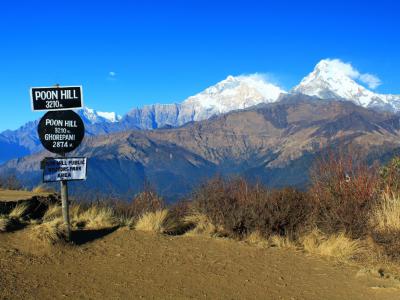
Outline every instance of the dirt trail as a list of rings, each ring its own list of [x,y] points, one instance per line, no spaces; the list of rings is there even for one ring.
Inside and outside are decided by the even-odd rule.
[[[12,233],[0,234],[0,299],[400,299],[400,290],[392,285],[390,281],[369,276],[356,276],[358,269],[348,266],[339,265],[323,259],[307,256],[303,253],[275,248],[263,249],[228,240],[214,239],[202,237],[171,237],[120,229],[104,237],[79,246],[69,246],[45,247],[31,241],[28,236],[29,229]]]

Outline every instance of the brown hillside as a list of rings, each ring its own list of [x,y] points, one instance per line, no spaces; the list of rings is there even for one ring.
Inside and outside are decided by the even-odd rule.
[[[330,147],[337,148],[337,145],[351,143],[358,152],[362,151],[376,159],[385,159],[397,151],[400,144],[399,117],[392,114],[372,111],[347,102],[319,100],[304,96],[288,96],[280,102],[266,105],[262,105],[246,110],[237,111],[203,121],[188,124],[180,128],[162,129],[147,131],[129,131],[86,139],[83,145],[73,155],[89,156],[89,176],[86,182],[76,187],[82,191],[89,189],[105,192],[114,192],[120,194],[131,194],[141,189],[144,181],[149,181],[166,198],[176,198],[189,192],[201,182],[215,174],[240,174],[271,186],[283,186],[287,185],[304,186],[308,179],[308,171],[315,157]],[[36,185],[40,180],[39,161],[50,153],[42,152],[25,158],[12,161],[0,167],[0,174],[15,173],[28,185]]]

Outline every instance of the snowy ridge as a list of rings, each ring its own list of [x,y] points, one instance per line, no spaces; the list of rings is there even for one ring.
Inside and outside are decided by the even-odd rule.
[[[286,92],[278,86],[268,82],[262,75],[256,74],[251,75],[229,76],[224,80],[206,89],[202,92],[188,98],[182,102],[181,107],[182,111],[190,112],[193,116],[194,121],[205,119],[213,115],[224,113],[234,110],[242,109],[262,103],[270,103],[278,100],[279,95]],[[181,121],[187,119],[187,114],[180,117]]]
[[[349,64],[343,62],[337,59],[324,59],[318,63],[310,74],[303,78],[299,85],[292,89],[292,93],[300,93],[325,99],[330,99],[349,100],[364,107],[392,111],[396,112],[400,110],[400,95],[388,95],[375,93],[355,81],[371,74],[366,74],[362,75]]]
[[[276,101],[281,93],[287,93],[277,86],[266,81],[260,74],[246,75],[234,77],[235,76],[229,76],[224,80],[198,94],[190,97],[183,101],[182,105],[197,105],[205,109],[214,109],[220,113],[224,113],[233,109],[241,109],[261,103],[261,102],[268,103]]]
[[[121,116],[118,115],[114,112],[102,112],[86,107],[82,109],[77,111],[77,113],[81,116],[85,123],[93,124],[106,123],[113,123],[118,122],[121,120]]]
[[[166,104],[159,104],[147,105],[141,108],[132,109],[121,121],[130,124],[128,125],[144,129],[153,129],[168,126],[179,126],[192,121],[198,121],[207,119],[212,116],[228,112],[234,110],[242,109],[262,103],[269,103],[277,101],[281,93],[286,93],[283,89],[267,81],[262,74],[253,74],[252,75],[230,76],[214,85],[197,94],[186,99],[182,103]]]

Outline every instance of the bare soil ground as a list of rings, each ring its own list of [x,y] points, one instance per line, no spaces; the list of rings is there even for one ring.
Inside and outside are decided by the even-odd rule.
[[[5,201],[3,202],[10,201],[27,200],[35,196],[46,196],[50,194],[45,192],[40,192],[40,193],[28,191],[14,190],[1,190],[0,188],[0,201]]]
[[[358,268],[340,264],[291,250],[274,248],[264,249],[231,240],[209,238],[197,236],[191,237],[182,236],[173,237],[140,232],[122,228],[96,239],[96,232],[87,232],[75,237],[80,245],[66,245],[50,246],[33,241],[29,236],[29,228],[11,233],[0,234],[0,299],[400,299],[400,290],[397,282],[368,274],[362,275]]]

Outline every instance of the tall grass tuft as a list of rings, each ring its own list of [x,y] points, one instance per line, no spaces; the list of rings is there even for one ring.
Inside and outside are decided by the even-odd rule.
[[[381,232],[394,231],[400,232],[400,197],[392,193],[385,192],[382,196],[381,200],[373,209],[371,213],[371,217],[370,221],[375,231]]]
[[[47,243],[51,244],[55,244],[65,239],[65,231],[63,225],[62,219],[60,218],[59,218],[54,219],[54,220],[37,225],[32,228],[30,234],[31,238],[46,242]]]
[[[290,238],[286,236],[273,235],[268,238],[268,243],[270,246],[284,249],[288,249],[297,250],[297,247],[295,241],[291,240]]]
[[[32,190],[32,192],[37,193],[53,193],[55,192],[54,188],[49,187],[44,184],[42,184],[35,186]]]
[[[62,210],[61,206],[57,204],[54,204],[49,206],[42,219],[43,219],[43,222],[46,222],[51,221],[62,216]]]
[[[163,209],[155,212],[149,212],[145,213],[140,217],[136,223],[135,228],[136,230],[143,231],[159,233],[164,233],[166,229],[165,228],[165,222],[167,219],[168,211],[167,209]]]
[[[217,228],[205,214],[196,213],[194,212],[184,217],[183,222],[187,223],[192,228],[186,232],[186,235],[197,235],[212,236],[216,235],[218,231]]]
[[[19,219],[23,217],[27,211],[28,207],[29,207],[28,203],[24,202],[25,203],[20,203],[15,206],[9,214],[9,217],[15,219]]]
[[[348,261],[351,259],[356,257],[363,252],[364,249],[360,241],[361,240],[355,240],[348,237],[343,233],[332,234],[330,235],[326,235],[317,230],[313,230],[302,238],[302,244],[305,251],[315,254],[323,256],[328,256],[336,259],[340,261]]]
[[[11,221],[8,216],[2,215],[0,215],[0,232],[6,232],[8,229],[11,223]]]
[[[112,208],[110,207],[96,205],[92,205],[87,209],[83,210],[79,210],[72,215],[72,219],[75,224],[79,227],[83,227],[89,229],[100,229],[113,227],[118,225],[118,221],[116,217]]]
[[[377,244],[380,251],[392,259],[399,261],[400,259],[400,199],[397,193],[390,192],[386,191],[382,196],[380,202],[372,209],[370,220],[370,225],[372,233],[371,235],[375,243]]]

